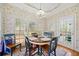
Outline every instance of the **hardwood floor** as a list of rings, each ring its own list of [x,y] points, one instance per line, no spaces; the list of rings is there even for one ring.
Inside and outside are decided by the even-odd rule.
[[[79,52],[66,47],[62,46],[63,45],[58,45],[58,48],[62,48],[66,51],[70,52],[72,56],[79,56]]]
[[[62,46],[63,45],[58,45],[57,48],[61,48],[70,53],[71,53],[71,56],[79,56],[79,52],[66,47]],[[45,51],[49,51],[47,50],[48,48],[48,46],[44,46]]]
[[[79,52],[76,51],[69,48],[65,47],[61,45],[58,45],[57,48],[62,48],[66,51],[71,53],[71,56],[79,56]],[[47,51],[48,48],[47,44],[45,47],[44,45],[45,50]],[[14,53],[18,52],[16,51],[20,49],[18,49],[17,48],[14,52]],[[7,56],[11,56],[9,55],[4,55]]]

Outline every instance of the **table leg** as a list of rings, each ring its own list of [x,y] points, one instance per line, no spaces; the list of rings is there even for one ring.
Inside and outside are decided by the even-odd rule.
[[[21,50],[21,43],[20,45],[20,52]]]
[[[42,47],[40,47],[40,53],[42,56]]]
[[[39,54],[39,45],[38,47],[38,56]]]
[[[42,53],[42,47],[40,45],[38,48],[38,55],[40,55],[41,57]]]

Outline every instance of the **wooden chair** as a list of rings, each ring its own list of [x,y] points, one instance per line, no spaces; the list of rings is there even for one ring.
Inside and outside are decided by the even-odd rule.
[[[29,42],[29,38],[27,37],[25,37],[25,48],[26,46],[25,57],[28,51],[30,53],[27,55],[31,56],[34,51],[36,50],[37,46],[33,47],[33,45]],[[34,55],[34,54],[33,53],[33,55]]]
[[[13,51],[18,45],[20,48],[20,52],[21,50],[21,43],[16,43],[15,34],[4,34],[4,53],[12,53],[11,54],[12,57]],[[8,52],[8,51],[9,51],[10,52]]]
[[[48,52],[49,57],[51,53],[55,56],[56,56],[56,51],[58,39],[58,37],[55,37],[51,40]]]
[[[31,33],[32,36],[38,38],[38,34],[36,33]]]
[[[56,51],[58,39],[58,37],[53,37],[55,38],[51,38],[53,39],[51,40],[49,45],[43,47],[43,49],[47,54],[49,57],[52,53],[52,55],[56,56]]]

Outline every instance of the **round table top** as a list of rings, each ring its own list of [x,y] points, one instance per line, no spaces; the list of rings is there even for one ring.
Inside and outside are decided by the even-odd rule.
[[[37,45],[46,45],[50,43],[48,42],[39,42],[41,43],[37,42],[30,41],[30,43]]]
[[[33,37],[29,37],[30,41],[30,43],[37,45],[45,45],[49,44],[49,43],[51,39],[52,38],[39,38],[41,39]]]

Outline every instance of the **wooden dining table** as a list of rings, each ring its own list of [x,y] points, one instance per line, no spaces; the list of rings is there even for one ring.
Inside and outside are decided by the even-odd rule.
[[[37,55],[42,55],[43,54],[42,49],[43,44],[44,45],[48,45],[50,42],[51,38],[41,37],[35,38],[37,37],[29,37],[29,39],[30,43],[38,46],[38,50],[35,52],[39,54]]]

